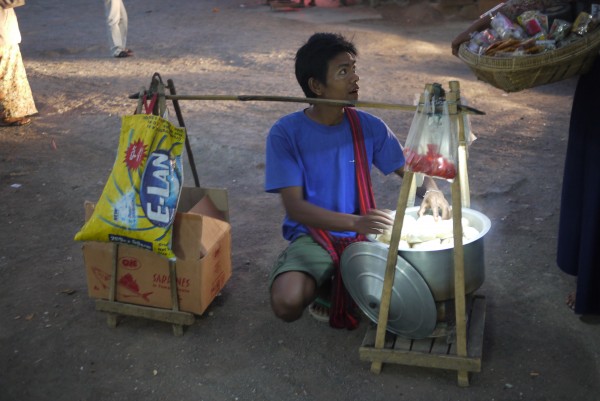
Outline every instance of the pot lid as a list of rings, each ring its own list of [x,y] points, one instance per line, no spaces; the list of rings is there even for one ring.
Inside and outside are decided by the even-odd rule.
[[[432,333],[435,327],[437,318],[437,310],[433,296],[427,284],[419,273],[405,260],[398,255],[396,266],[389,311],[387,330],[394,334],[413,339],[425,338]],[[378,322],[380,305],[389,248],[383,244],[365,241],[353,243],[346,247],[341,256],[340,263],[340,268],[344,284],[349,293],[360,308],[374,323]]]

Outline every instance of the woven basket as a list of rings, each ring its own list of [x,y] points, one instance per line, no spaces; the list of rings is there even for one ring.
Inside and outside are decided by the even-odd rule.
[[[526,89],[563,80],[587,72],[591,67],[600,49],[600,27],[580,39],[558,49],[538,54],[509,57],[494,57],[474,54],[466,48],[467,43],[463,43],[459,49],[459,58],[465,62],[479,79],[507,92],[516,92]]]

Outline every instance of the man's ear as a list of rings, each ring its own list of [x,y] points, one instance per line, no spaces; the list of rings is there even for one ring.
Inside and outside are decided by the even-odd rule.
[[[308,85],[311,90],[315,95],[320,96],[322,95],[323,89],[323,85],[320,81],[313,77],[310,77],[308,81]]]

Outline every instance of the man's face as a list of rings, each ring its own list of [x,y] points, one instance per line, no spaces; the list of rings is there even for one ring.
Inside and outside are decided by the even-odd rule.
[[[345,100],[354,101],[358,99],[358,93],[359,87],[357,83],[359,78],[356,72],[356,57],[349,53],[341,53],[328,62],[327,82],[323,89],[322,98],[337,100]]]

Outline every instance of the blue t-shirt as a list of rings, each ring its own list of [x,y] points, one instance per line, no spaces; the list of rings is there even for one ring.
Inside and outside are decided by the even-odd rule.
[[[274,124],[267,138],[266,147],[266,160],[265,191],[277,194],[282,187],[303,186],[304,197],[308,202],[332,211],[359,215],[359,205],[357,192],[352,132],[348,119],[344,117],[343,122],[335,126],[328,126],[317,123],[306,116],[302,110],[283,117]],[[360,120],[370,169],[374,164],[385,176],[404,166],[404,158],[401,145],[393,133],[382,120],[366,112],[357,110]],[[286,215],[283,222],[283,237],[291,241],[308,232],[305,226],[292,220]],[[332,232],[333,235],[345,237],[354,236],[355,232]]]

